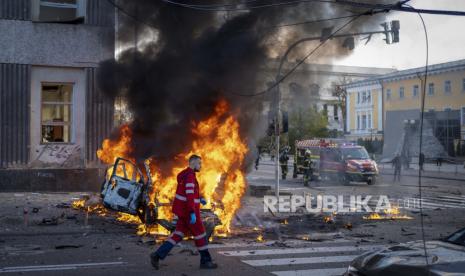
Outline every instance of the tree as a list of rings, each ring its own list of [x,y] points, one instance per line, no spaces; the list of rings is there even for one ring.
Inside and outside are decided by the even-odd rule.
[[[327,117],[322,114],[322,112],[319,112],[312,107],[308,108],[298,108],[289,113],[289,127],[288,140],[290,145],[293,146],[296,140],[300,140],[313,138],[320,137],[328,137],[327,121]]]

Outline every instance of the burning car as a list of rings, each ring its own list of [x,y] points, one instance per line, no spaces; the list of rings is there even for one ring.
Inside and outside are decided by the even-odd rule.
[[[172,205],[169,203],[160,203],[155,199],[152,203],[150,195],[153,193],[153,183],[148,160],[144,163],[145,175],[135,163],[127,159],[121,158],[117,158],[114,164],[108,168],[101,189],[101,196],[103,205],[108,209],[132,215],[138,216],[141,222],[147,225],[152,225],[156,224],[160,225],[169,231],[174,231],[176,221],[169,221],[158,217],[158,208],[162,206]],[[202,208],[201,212],[208,237],[213,233],[215,227],[221,224],[219,218],[210,210]]]
[[[426,241],[426,249],[428,257],[428,267],[426,264],[425,254],[422,241],[411,242],[403,244],[392,246],[386,248],[365,253],[353,260],[349,266],[345,276],[396,275],[402,276],[403,275],[413,276],[420,275],[464,275],[465,271],[465,227],[444,239],[435,241]]]

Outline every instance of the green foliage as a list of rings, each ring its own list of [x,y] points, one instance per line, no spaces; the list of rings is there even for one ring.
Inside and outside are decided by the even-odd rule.
[[[289,112],[289,127],[288,140],[290,145],[293,146],[295,141],[298,140],[308,139],[328,136],[327,121],[327,117],[323,113],[318,111],[311,107],[307,108],[298,108],[294,110]]]
[[[361,146],[364,146],[368,153],[373,154],[382,154],[383,142],[383,140],[373,139],[374,140],[368,139],[365,140],[360,138],[357,140],[357,144]]]

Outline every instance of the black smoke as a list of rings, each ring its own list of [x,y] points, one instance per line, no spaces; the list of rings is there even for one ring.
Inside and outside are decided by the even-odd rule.
[[[258,135],[263,134],[266,127],[260,120],[262,113],[263,102],[269,98],[269,93],[259,97],[241,97],[236,94],[253,94],[266,87],[263,83],[270,82],[270,76],[262,74],[263,68],[269,60],[270,49],[285,49],[287,44],[305,35],[318,35],[322,27],[326,27],[340,22],[329,22],[292,27],[290,31],[284,34],[280,28],[269,28],[279,24],[341,15],[360,11],[327,4],[319,4],[305,3],[237,12],[216,12],[195,10],[177,6],[157,0],[116,1],[120,8],[118,34],[120,45],[131,45],[135,38],[142,40],[149,29],[154,33],[154,40],[146,42],[143,49],[130,47],[122,53],[118,60],[109,60],[102,63],[99,69],[98,79],[99,85],[103,92],[112,97],[124,95],[135,120],[130,124],[134,134],[132,145],[137,159],[153,156],[169,168],[176,154],[187,150],[193,137],[190,131],[191,123],[204,119],[211,115],[219,99],[226,99],[231,107],[231,112],[237,115],[240,121],[242,135],[249,138],[249,143]],[[249,1],[239,7],[285,2],[281,1]],[[332,46],[325,53],[336,56],[346,53],[338,47]],[[347,30],[362,29],[368,19],[360,19]],[[196,1],[196,4],[211,4],[232,3],[226,1]],[[191,5],[193,1],[182,1]]]

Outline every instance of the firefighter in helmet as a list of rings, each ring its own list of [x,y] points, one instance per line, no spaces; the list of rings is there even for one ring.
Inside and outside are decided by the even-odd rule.
[[[288,155],[289,147],[284,147],[280,154],[279,158],[279,162],[281,167],[282,177],[283,180],[286,179],[287,174],[288,170],[288,162],[289,158]]]
[[[305,151],[303,164],[304,176],[304,185],[308,187],[308,183],[311,179],[312,173],[312,168],[311,151],[308,149]]]

